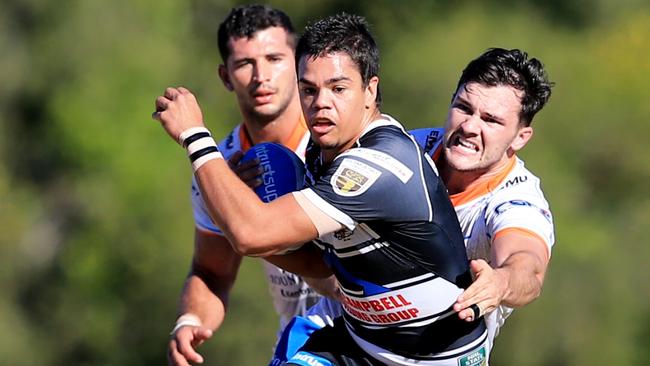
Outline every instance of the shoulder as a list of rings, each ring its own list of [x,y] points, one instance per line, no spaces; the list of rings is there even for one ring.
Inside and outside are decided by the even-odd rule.
[[[536,199],[546,202],[541,186],[540,179],[525,167],[523,160],[516,158],[515,165],[510,173],[506,177],[494,193],[493,200],[497,201],[501,201],[519,197],[538,198]]]

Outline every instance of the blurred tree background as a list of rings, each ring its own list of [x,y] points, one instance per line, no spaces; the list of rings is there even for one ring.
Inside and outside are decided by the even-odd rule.
[[[164,365],[168,333],[174,323],[177,297],[191,258],[193,225],[189,203],[190,168],[185,155],[150,117],[156,97],[169,85],[184,85],[194,91],[203,105],[206,121],[216,135],[223,135],[239,120],[234,97],[225,91],[217,77],[216,28],[234,2],[215,0],[111,0],[3,0],[0,13],[0,354],[4,365]],[[371,21],[382,51],[381,87],[385,97],[383,110],[403,121],[410,128],[441,125],[462,67],[488,47],[521,48],[543,61],[556,85],[550,103],[535,119],[536,136],[522,154],[529,168],[540,176],[555,217],[557,241],[542,298],[512,316],[497,340],[492,361],[495,365],[650,365],[650,289],[647,272],[650,213],[650,122],[650,6],[645,0],[459,1],[283,1],[270,2],[288,12],[300,30],[308,21],[343,10],[364,15]],[[202,349],[208,365],[263,365],[268,360],[277,325],[258,260],[245,260],[236,285],[225,325]]]

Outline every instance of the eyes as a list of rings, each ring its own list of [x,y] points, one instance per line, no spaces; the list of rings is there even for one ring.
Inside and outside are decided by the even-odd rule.
[[[456,101],[452,106],[452,108],[458,111],[463,114],[468,115],[473,115],[475,112],[474,108],[467,103],[463,101]],[[481,113],[480,118],[483,121],[490,124],[503,124],[503,121],[488,113]]]
[[[308,96],[312,96],[316,95],[317,92],[317,88],[313,86],[307,85],[301,85],[299,89],[301,94]],[[331,90],[333,94],[343,94],[348,88],[345,86],[339,85],[335,85],[328,88],[325,88]]]
[[[250,65],[254,66],[258,62],[253,58],[243,58],[234,62],[234,68],[239,69]],[[269,54],[264,56],[264,60],[271,64],[277,64],[282,62],[286,59],[285,55],[279,54]]]

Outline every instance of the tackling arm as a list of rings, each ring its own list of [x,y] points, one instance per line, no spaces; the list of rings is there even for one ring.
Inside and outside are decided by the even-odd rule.
[[[470,267],[476,278],[473,284],[460,295],[454,308],[458,313],[460,318],[470,321],[476,316],[470,306],[476,303],[482,315],[492,311],[500,304],[512,307],[520,307],[528,304],[534,300],[540,295],[549,259],[548,248],[541,238],[516,230],[505,230],[497,235],[492,244],[492,266],[483,260],[471,260]]]

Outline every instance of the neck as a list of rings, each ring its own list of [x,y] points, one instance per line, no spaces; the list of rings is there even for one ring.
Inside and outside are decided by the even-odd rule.
[[[292,134],[296,126],[297,121],[301,120],[302,112],[297,93],[295,93],[294,99],[280,115],[271,120],[265,121],[253,118],[250,116],[245,116],[243,122],[246,126],[247,131],[253,145],[265,142],[274,142],[281,143],[287,140]]]
[[[335,148],[329,149],[322,149],[321,154],[324,162],[328,163],[334,160],[335,157],[347,150],[351,148],[361,136],[361,135],[371,123],[381,118],[382,118],[381,113],[376,107],[369,110],[365,113],[361,123],[357,132],[352,139],[345,144],[341,146]]]

